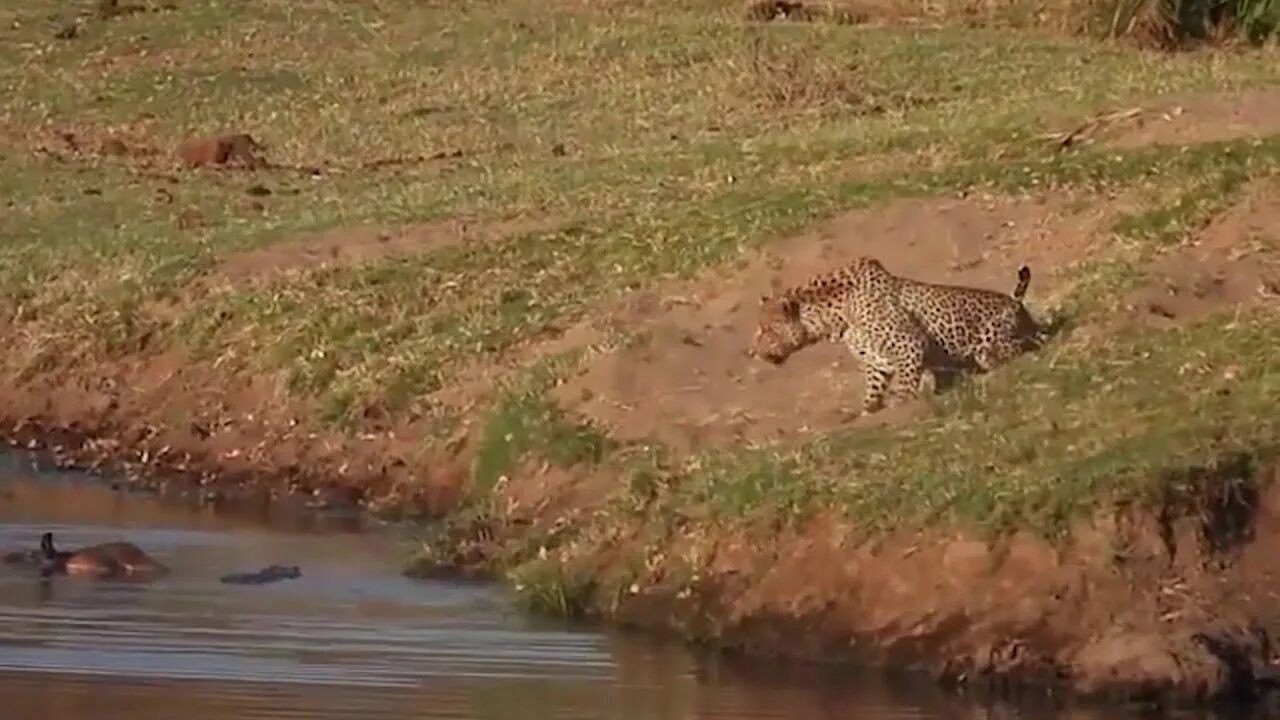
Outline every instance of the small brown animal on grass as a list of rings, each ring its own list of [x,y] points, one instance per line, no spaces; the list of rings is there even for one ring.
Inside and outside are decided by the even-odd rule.
[[[101,155],[118,157],[128,155],[130,151],[129,147],[121,140],[117,138],[108,138],[102,142],[99,151]]]
[[[217,166],[221,167],[236,166],[252,169],[265,167],[269,164],[258,155],[266,148],[249,135],[242,132],[213,137],[196,138],[186,141],[179,147],[178,154],[188,168],[208,166]]]
[[[927,283],[892,275],[877,259],[862,257],[839,269],[817,276],[774,297],[761,297],[760,318],[747,354],[780,365],[796,351],[824,339],[845,344],[862,363],[865,377],[864,413],[879,411],[891,383],[895,382],[903,395],[913,396],[928,389],[926,371],[931,375],[941,359],[971,364],[984,371],[992,370],[1038,340],[1041,330],[1021,303],[1030,282],[1030,269],[1022,266],[1012,295],[972,287]]]

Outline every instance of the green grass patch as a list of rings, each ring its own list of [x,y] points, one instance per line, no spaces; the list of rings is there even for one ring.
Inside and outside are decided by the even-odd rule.
[[[1024,358],[1003,372],[963,384],[956,391],[939,397],[930,416],[905,428],[834,433],[789,452],[736,452],[705,459],[706,468],[689,474],[671,497],[672,506],[707,508],[721,521],[749,518],[760,511],[798,521],[820,509],[842,508],[862,533],[941,525],[959,525],[993,531],[1026,528],[1057,536],[1066,531],[1070,521],[1106,502],[1157,499],[1170,472],[1213,466],[1223,458],[1250,453],[1262,463],[1274,458],[1279,428],[1267,408],[1280,398],[1280,369],[1268,349],[1280,334],[1270,313],[1260,312],[1227,324],[1215,322],[1132,338],[1109,338],[1104,346],[1075,346],[1048,358]]]
[[[173,348],[232,373],[282,373],[295,397],[316,401],[321,421],[356,430],[367,407],[418,417],[436,412],[432,394],[451,385],[466,368],[502,365],[509,352],[594,314],[639,289],[733,263],[750,249],[840,211],[901,197],[942,195],[972,189],[1009,193],[1132,192],[1141,200],[1077,277],[1063,310],[1077,321],[1098,318],[1139,276],[1144,263],[1230,206],[1250,182],[1278,174],[1280,137],[1180,147],[1060,152],[1042,136],[1097,113],[1176,94],[1250,90],[1280,83],[1276,50],[1158,55],[1115,43],[998,29],[864,27],[826,23],[750,23],[733,3],[596,5],[521,0],[464,4],[194,0],[169,11],[82,22],[76,38],[58,39],[45,2],[12,0],[0,12],[0,188],[0,324],[23,342],[11,361],[33,375],[83,356],[127,357]],[[628,477],[620,509],[678,522],[807,517],[815,508],[840,507],[866,529],[944,521],[1000,528],[1024,523],[1054,532],[1101,495],[1141,496],[1167,467],[1209,464],[1224,451],[1270,452],[1275,435],[1263,409],[1276,393],[1270,321],[1261,313],[1168,333],[1111,339],[1097,348],[1076,337],[937,399],[928,417],[908,428],[826,434],[799,448],[738,449],[677,461],[657,449],[622,447],[558,409],[546,395],[560,364],[496,380],[472,470],[472,490],[480,500],[524,461],[600,465]],[[315,267],[265,283],[192,283],[230,257],[336,227],[465,217],[477,223],[519,216],[554,220],[552,228],[489,241],[466,241],[356,266]],[[234,128],[256,135],[280,165],[324,168],[320,180],[286,168],[239,173],[177,171],[172,152],[184,138]],[[1235,27],[1255,41],[1266,35],[1267,13],[1239,6]],[[95,150],[108,137],[123,138],[137,156],[103,158]],[[73,131],[82,149],[73,153],[53,130]],[[570,591],[539,602],[565,607]]]
[[[527,459],[544,461],[561,468],[599,463],[615,443],[599,430],[568,415],[548,398],[546,393],[557,378],[578,359],[581,353],[573,353],[541,362],[521,377],[499,397],[483,426],[475,452],[469,489],[471,502],[487,497],[497,484],[515,470],[520,461]]]
[[[1157,47],[1172,48],[1194,41],[1215,41],[1233,37],[1251,43],[1263,43],[1275,38],[1280,31],[1280,4],[1273,0],[1229,0],[1222,2],[1211,0],[1093,0],[1094,24],[1111,37],[1135,37]]]
[[[145,336],[150,347],[175,346],[243,372],[286,372],[296,394],[317,398],[328,419],[344,423],[369,404],[410,412],[462,367],[573,321],[637,287],[730,261],[745,249],[832,212],[895,196],[946,192],[976,184],[1017,191],[1054,183],[1125,182],[1144,173],[1177,172],[1210,159],[1153,153],[1056,155],[1036,136],[1093,112],[1167,93],[1241,89],[1280,79],[1271,55],[1152,55],[1089,41],[995,30],[861,28],[853,25],[747,23],[737,7],[588,9],[512,0],[463,8],[402,1],[380,5],[194,2],[171,11],[85,21],[76,39],[58,40],[40,2],[20,0],[7,10],[0,41],[16,62],[0,64],[0,90],[5,91],[0,188],[12,201],[0,232],[0,303],[23,318],[56,328],[51,355],[82,348],[126,354]],[[319,270],[261,289],[233,287],[207,294],[190,294],[184,285],[227,255],[337,226],[466,216],[480,220],[521,214],[553,217],[566,229],[440,250],[365,267]],[[285,171],[162,175],[174,148],[184,137],[235,127],[265,140],[275,162],[333,170],[322,182]],[[114,133],[150,150],[159,173],[139,173],[139,160],[94,157],[95,142]],[[65,163],[30,151],[55,126],[77,131],[88,151]],[[366,162],[461,150],[457,160],[358,169]],[[151,304],[181,295],[179,310],[152,317]],[[176,221],[184,211],[197,210],[206,223],[183,231]],[[259,208],[244,193],[253,184],[272,189]]]

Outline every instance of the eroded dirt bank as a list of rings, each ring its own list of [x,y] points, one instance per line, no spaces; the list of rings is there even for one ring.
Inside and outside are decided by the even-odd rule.
[[[993,541],[957,533],[893,534],[869,544],[843,517],[819,517],[792,531],[763,522],[741,530],[683,517],[668,527],[646,510],[594,519],[625,480],[606,467],[552,470],[536,461],[519,463],[496,484],[481,511],[456,513],[430,570],[495,572],[548,597],[539,604],[748,650],[826,660],[854,660],[925,669],[954,681],[1010,679],[1115,697],[1245,699],[1270,691],[1275,662],[1272,641],[1280,631],[1280,556],[1272,550],[1280,533],[1280,493],[1274,472],[1251,459],[1229,462],[1166,485],[1179,491],[1139,508],[1107,505],[1058,543],[1022,532]],[[785,239],[735,269],[628,299],[610,313],[477,369],[470,386],[492,388],[505,369],[569,347],[594,346],[610,325],[636,328],[643,337],[629,345],[588,353],[582,366],[548,394],[562,409],[625,443],[657,440],[681,453],[761,442],[787,442],[842,423],[837,413],[859,390],[830,392],[832,380],[857,376],[837,348],[817,348],[785,372],[755,368],[739,352],[753,322],[752,301],[775,279],[788,281],[862,252],[875,253],[900,272],[936,280],[1005,287],[1021,261],[1037,267],[1030,298],[1037,312],[1070,288],[1072,267],[1090,257],[1118,204],[973,197],[961,200],[902,201],[840,217],[800,237]],[[130,482],[217,502],[359,505],[398,516],[449,516],[475,473],[477,444],[487,419],[476,412],[456,434],[443,438],[425,422],[370,410],[348,433],[317,424],[321,413],[269,376],[234,379],[173,349],[108,361],[87,353],[35,371],[24,359],[22,330],[0,327],[11,348],[0,364],[0,435],[21,447],[46,450],[61,464],[116,469]],[[1275,203],[1260,194],[1205,229],[1195,244],[1163,256],[1117,318],[1164,324],[1265,301],[1273,266],[1236,251],[1235,237],[1271,225]],[[478,403],[456,387],[441,392],[461,405]],[[788,258],[784,270],[775,268],[774,254]]]
[[[809,660],[866,663],[927,671],[944,682],[989,689],[1047,689],[1091,700],[1175,703],[1274,701],[1280,688],[1276,642],[1280,628],[1280,483],[1280,468],[1255,469],[1250,458],[1236,457],[1173,481],[1176,490],[1144,507],[1103,505],[1091,519],[1078,521],[1065,538],[1053,540],[1022,531],[993,540],[962,533],[899,534],[867,542],[842,517],[820,516],[800,530],[716,530],[680,526],[663,536],[644,520],[559,538],[557,532],[581,514],[553,523],[535,513],[504,518],[496,527],[462,529],[462,536],[486,541],[453,543],[452,562],[500,565],[524,557],[514,580],[562,593],[540,601],[555,603],[577,589],[581,612],[626,625],[675,631],[689,638],[751,653],[780,654]],[[541,548],[529,559],[529,536],[541,539]]]
[[[868,251],[885,260],[897,272],[932,280],[1005,288],[1022,261],[1037,268],[1031,295],[1039,307],[1062,288],[1071,267],[1088,256],[1101,226],[1117,212],[1112,200],[1075,208],[1068,193],[1049,196],[998,197],[974,193],[962,199],[906,199],[837,216],[798,236],[779,239],[728,273],[722,269],[630,295],[580,324],[466,369],[428,399],[466,416],[456,434],[443,438],[424,421],[368,407],[350,432],[321,424],[319,405],[289,392],[283,376],[236,375],[171,348],[110,358],[94,347],[59,357],[51,368],[38,340],[45,327],[0,326],[9,351],[0,357],[0,436],[21,447],[48,450],[59,463],[114,469],[140,484],[201,493],[209,502],[258,501],[275,497],[307,502],[361,504],[396,515],[438,515],[451,509],[468,478],[474,442],[497,382],[542,357],[598,345],[611,328],[630,328],[640,340],[615,352],[596,353],[552,394],[559,405],[623,442],[657,440],[683,451],[749,441],[786,440],[839,426],[848,393],[862,392],[851,359],[836,346],[820,346],[797,358],[785,372],[770,372],[744,357],[758,295],[771,285],[800,279]],[[505,237],[536,222],[519,219],[502,223],[477,223],[465,232],[445,223],[394,229],[363,227],[304,236],[264,249],[232,254],[182,291],[198,299],[214,285],[262,283],[318,265],[348,266],[443,245]],[[159,303],[149,311],[163,318],[173,311]],[[902,421],[909,407],[885,415]]]
[[[1280,524],[1280,493],[1271,485],[1260,497],[1251,483],[1235,487],[1240,497],[1230,497],[1205,483],[1191,486],[1184,497],[1170,498],[1161,514],[1120,509],[1101,511],[1092,523],[1076,527],[1072,540],[1060,547],[1023,533],[994,544],[967,537],[909,537],[864,546],[847,542],[838,523],[781,542],[773,558],[725,556],[710,565],[719,582],[716,604],[727,609],[728,623],[714,630],[749,645],[788,643],[804,651],[864,654],[889,665],[918,665],[956,680],[1005,676],[1037,682],[1063,682],[1085,693],[1144,697],[1172,695],[1188,699],[1249,696],[1270,682],[1274,658],[1270,640],[1280,625],[1274,602],[1279,561],[1273,549]]]
[[[581,491],[584,479],[528,470],[503,491],[510,514],[462,529],[451,546],[451,570],[505,571],[504,564],[527,560],[531,538],[544,541],[543,568],[585,579],[581,610],[604,619],[638,627],[667,630],[728,648],[826,661],[855,661],[926,670],[946,681],[966,684],[1009,681],[1115,699],[1252,701],[1280,689],[1274,640],[1280,632],[1280,468],[1256,469],[1243,457],[1187,478],[1180,491],[1147,508],[1109,507],[1074,527],[1069,540],[1054,542],[1022,532],[997,540],[943,533],[898,535],[866,543],[842,518],[820,517],[800,531],[701,531],[660,539],[640,522],[556,543],[556,531],[588,514],[583,506],[563,512],[566,495]],[[225,405],[193,407],[188,429],[153,430],[157,415],[120,411],[119,400],[139,400],[139,384],[123,396],[97,389],[98,405],[81,405],[88,389],[70,382],[58,387],[33,385],[4,397],[6,435],[19,443],[48,448],[66,463],[122,467],[139,483],[155,486],[164,475],[175,490],[200,486],[210,502],[367,503],[407,513],[439,514],[450,508],[465,477],[466,448],[435,470],[428,460],[413,466],[384,443],[365,445],[292,429],[286,411],[223,425],[207,435],[197,429]],[[442,479],[417,493],[403,491],[414,472]],[[25,425],[8,422],[14,412],[29,419]]]
[[[393,516],[436,516],[453,507],[466,477],[462,441],[423,445],[422,433],[409,422],[389,423],[380,431],[355,436],[304,422],[312,408],[287,399],[282,384],[268,378],[240,380],[225,377],[206,365],[185,362],[179,355],[163,355],[126,362],[101,363],[30,377],[11,371],[0,378],[0,433],[12,446],[44,453],[60,466],[107,470],[121,477],[122,486],[195,496],[202,502],[213,504],[302,504],[312,507],[362,507]]]

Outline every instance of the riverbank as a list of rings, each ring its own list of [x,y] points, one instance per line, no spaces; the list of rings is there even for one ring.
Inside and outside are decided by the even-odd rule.
[[[506,3],[466,8],[269,3],[235,7],[212,1],[78,19],[70,36],[28,1],[0,11],[1,81],[14,99],[0,126],[0,189],[6,200],[0,255],[0,435],[69,465],[117,469],[133,481],[222,503],[286,501],[441,520],[417,567],[423,572],[470,570],[508,576],[531,608],[673,629],[693,638],[764,651],[925,667],[949,677],[1003,676],[1116,695],[1240,696],[1268,684],[1274,632],[1269,547],[1280,377],[1275,358],[1280,169],[1280,67],[1272,48],[1163,53],[1022,29],[751,20],[738,5],[687,9]],[[744,357],[758,296],[864,253],[917,278],[1010,289],[1020,264],[1032,267],[1029,308],[1063,328],[1043,350],[927,399],[848,421],[860,394],[858,366],[836,347],[816,347],[773,369]]]

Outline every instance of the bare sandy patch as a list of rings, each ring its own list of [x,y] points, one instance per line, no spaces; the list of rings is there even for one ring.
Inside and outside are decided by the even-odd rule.
[[[642,328],[637,343],[602,355],[555,391],[556,400],[608,428],[612,436],[623,440],[657,439],[678,449],[782,440],[848,423],[861,397],[861,369],[843,348],[824,343],[799,353],[779,368],[749,359],[744,352],[755,324],[759,297],[865,254],[877,257],[894,273],[929,281],[964,284],[1011,292],[1019,265],[1028,264],[1034,272],[1028,299],[1033,310],[1062,287],[1074,264],[1087,258],[1113,212],[1109,203],[1075,210],[1069,197],[1002,199],[981,197],[905,200],[840,216],[800,236],[779,241],[730,270],[723,269],[687,286],[637,296],[625,312],[624,325]],[[912,416],[922,405],[916,401],[852,420],[861,424],[893,423]]]
[[[394,226],[379,225],[335,229],[296,238],[224,257],[211,273],[209,280],[239,285],[262,282],[284,276],[322,268],[357,266],[391,258],[405,257],[434,252],[448,247],[472,243],[492,242],[554,227],[555,223],[546,219],[514,218],[485,222],[456,219]]]
[[[1244,138],[1262,138],[1280,133],[1280,87],[1268,87],[1237,93],[1223,93],[1173,98],[1145,109],[1140,113],[1103,131],[1100,144],[1119,149],[1130,149],[1156,145],[1183,145],[1234,140]]]
[[[1280,201],[1275,184],[1267,183],[1254,188],[1246,199],[1216,219],[1192,241],[1172,249],[1157,259],[1147,270],[1147,281],[1126,296],[1124,304],[1135,311],[1130,320],[1140,324],[1166,327],[1195,321],[1212,314],[1235,311],[1275,301],[1280,292]]]

